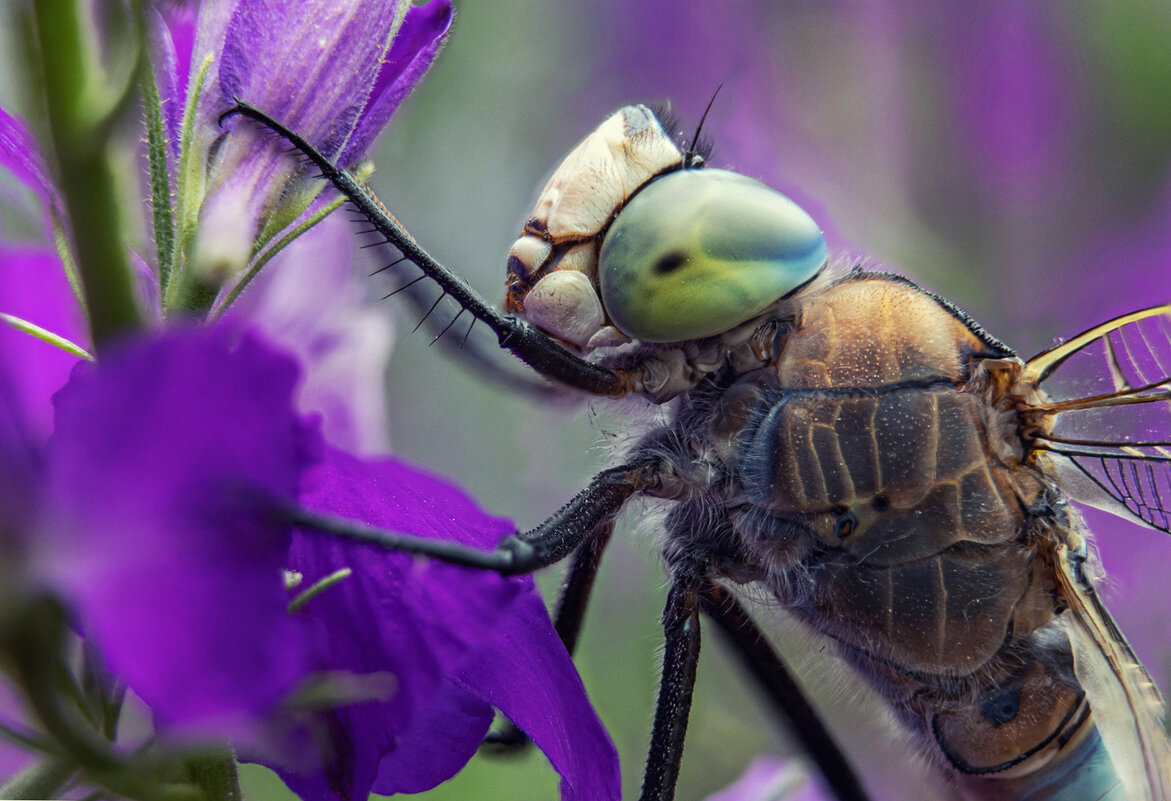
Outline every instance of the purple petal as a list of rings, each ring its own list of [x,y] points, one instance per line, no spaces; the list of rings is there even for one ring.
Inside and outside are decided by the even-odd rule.
[[[425,792],[457,774],[477,751],[494,718],[492,706],[447,680],[428,704],[403,732],[398,746],[381,760],[372,788],[373,792],[383,795]]]
[[[9,607],[11,595],[21,595],[25,581],[35,580],[25,569],[25,550],[39,510],[43,468],[42,462],[44,437],[34,430],[29,418],[30,404],[22,392],[26,390],[24,372],[27,361],[21,347],[15,347],[7,339],[18,332],[7,331],[0,323],[0,609]]]
[[[397,108],[423,77],[443,43],[452,21],[452,8],[449,0],[434,0],[425,6],[414,6],[410,8],[379,71],[373,90],[352,137],[338,160],[343,165],[351,164],[362,158],[370,144],[386,125]]]
[[[223,134],[218,124],[219,115],[229,107],[216,89],[216,76],[223,49],[228,28],[240,4],[240,0],[219,0],[215,2],[199,2],[188,72],[185,81],[188,86],[194,87],[200,70],[210,56],[211,61],[196,111],[193,134],[198,140],[198,150],[201,155],[206,155],[206,149],[214,139]],[[175,55],[178,62],[178,48]]]
[[[553,629],[541,599],[531,595],[522,598],[496,638],[479,649],[475,657],[456,678],[456,683],[501,711],[535,742],[561,776],[562,799],[587,801],[621,798],[621,778],[617,751],[592,707],[569,655]]]
[[[61,200],[51,179],[38,144],[23,121],[19,117],[11,116],[0,107],[0,165],[11,171],[18,180],[36,192],[46,206],[46,232],[52,235],[49,230],[48,211],[50,207],[61,208]]]
[[[86,330],[79,306],[68,285],[59,259],[48,251],[32,248],[18,248],[0,244],[0,312],[8,313],[62,336],[84,347],[88,346]],[[64,385],[78,357],[0,322],[0,349],[11,372],[10,401],[18,407],[30,434],[43,443],[52,429],[53,412],[51,404],[51,396]]]
[[[618,799],[620,787],[617,753],[588,702],[581,682],[528,577],[512,579],[299,533],[294,541],[292,565],[310,582],[348,565],[355,574],[308,603],[306,610],[328,634],[327,668],[362,673],[385,670],[397,679],[398,694],[384,702],[361,704],[332,713],[331,736],[346,746],[324,754],[324,765],[297,773],[277,765],[277,769],[296,792],[348,799],[362,796],[372,788],[377,793],[420,792],[450,777],[472,756],[491,719],[491,707],[496,706],[526,730],[562,775],[565,799]],[[487,549],[513,528],[506,520],[484,516],[469,499],[449,485],[394,462],[362,462],[331,450],[302,501],[305,505],[408,533],[443,537]]]
[[[228,318],[238,323],[260,327],[268,340],[297,355],[307,375],[298,392],[298,407],[304,413],[317,412],[322,415],[323,433],[329,442],[352,453],[371,454],[389,451],[385,397],[386,366],[393,338],[392,322],[385,309],[367,305],[361,283],[354,280],[352,228],[336,213],[289,245],[265,269],[232,308]]]
[[[319,669],[393,678],[394,694],[382,699],[344,706],[328,714],[329,747],[319,749],[316,761],[303,759],[296,765],[269,763],[295,791],[307,797],[366,799],[382,759],[400,747],[413,748],[406,735],[434,727],[435,715],[461,713],[450,720],[452,741],[467,744],[477,742],[489,722],[486,705],[478,712],[463,697],[452,693],[445,679],[462,665],[481,642],[493,636],[504,615],[531,586],[526,580],[461,568],[312,533],[296,533],[290,553],[290,568],[302,575],[306,587],[344,567],[354,573],[308,602],[302,614],[315,625]],[[452,485],[392,461],[364,462],[328,447],[324,460],[309,476],[301,501],[304,506],[402,532],[462,541],[477,547],[490,547],[515,528],[506,520],[487,515]],[[465,760],[448,753],[427,753],[420,749],[414,758],[418,776],[450,776]]]
[[[178,327],[154,339],[127,343],[105,354],[100,365],[82,365],[56,398],[57,426],[48,447],[47,516],[38,542],[41,573],[75,606],[86,632],[102,647],[110,665],[152,707],[161,726],[217,739],[252,734],[256,718],[266,712],[306,670],[302,622],[288,616],[281,572],[288,543],[288,529],[268,521],[258,498],[294,498],[299,477],[311,457],[315,439],[293,411],[291,399],[298,372],[295,363],[247,334],[234,343],[230,331]]]
[[[217,117],[239,98],[248,101],[295,129],[328,156],[336,155],[350,136],[377,75],[380,62],[387,48],[398,5],[392,0],[347,4],[317,0],[295,3],[284,0],[240,0],[226,26],[218,15],[207,24],[224,25],[218,62],[218,82],[213,74],[200,101],[198,152],[206,152],[221,131]],[[193,259],[196,272],[217,277],[234,274],[248,262],[262,216],[276,204],[299,166],[274,139],[261,132],[256,125],[239,119],[225,123],[231,134],[218,153],[201,216],[201,234],[197,240]],[[201,31],[198,47],[217,44]]]
[[[290,3],[284,0],[243,0],[237,7],[227,29],[219,72],[222,109],[230,106],[234,97],[243,98],[283,120],[329,155],[336,154],[349,135],[375,81],[396,11],[396,3],[385,0],[355,5],[321,1]]]

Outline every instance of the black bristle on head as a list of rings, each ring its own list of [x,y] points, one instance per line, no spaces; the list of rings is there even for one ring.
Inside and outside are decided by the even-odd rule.
[[[682,137],[683,135],[680,118],[668,99],[648,105],[650,109],[659,122],[663,129],[671,138]]]
[[[668,100],[648,106],[659,121],[665,132],[674,139],[680,142],[684,152],[684,169],[698,167],[710,161],[714,150],[714,142],[711,137],[702,133],[703,124],[715,98],[715,93],[708,105],[694,134],[690,140],[686,139],[679,116],[672,107]]]

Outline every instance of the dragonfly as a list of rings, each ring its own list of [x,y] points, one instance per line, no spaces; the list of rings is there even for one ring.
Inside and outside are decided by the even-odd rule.
[[[955,305],[903,277],[832,260],[820,228],[798,204],[752,178],[708,166],[698,131],[690,142],[673,137],[661,114],[639,104],[619,109],[575,147],[551,176],[508,256],[504,310],[497,310],[419,246],[363,183],[265,112],[243,103],[232,110],[266,126],[298,149],[390,244],[513,354],[547,380],[604,398],[642,397],[661,411],[618,464],[600,472],[580,494],[534,529],[505,539],[492,553],[400,539],[397,547],[501,573],[529,572],[568,558],[571,562],[555,625],[571,652],[616,514],[635,496],[668,504],[664,558],[672,582],[662,620],[666,645],[642,799],[673,799],[698,663],[701,612],[728,636],[772,702],[793,722],[838,798],[866,798],[862,785],[734,590],[756,584],[822,638],[878,692],[958,798],[1044,801],[1165,801],[1171,797],[1171,755],[1160,692],[1101,600],[1091,535],[1072,500],[1093,504],[1171,532],[1171,303],[1144,309],[1095,326],[1026,361]]]

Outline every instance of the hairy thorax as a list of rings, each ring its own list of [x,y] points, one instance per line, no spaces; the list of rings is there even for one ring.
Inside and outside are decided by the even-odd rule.
[[[863,656],[916,673],[956,676],[974,673],[1000,649],[1010,633],[1026,634],[1050,617],[1049,586],[1032,572],[1031,520],[1045,506],[1045,482],[1011,446],[1012,413],[997,409],[981,362],[1006,360],[1006,350],[953,308],[911,284],[882,274],[857,273],[795,304],[767,365],[733,377],[703,408],[702,431],[691,435],[692,453],[705,462],[708,491],[720,494],[739,553],[748,554],[747,576],[755,572],[790,607],[821,631]]]

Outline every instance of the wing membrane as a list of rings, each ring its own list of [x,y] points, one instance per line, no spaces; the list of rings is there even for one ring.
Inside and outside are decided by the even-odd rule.
[[[1125,315],[1091,329],[1029,360],[1021,379],[1042,389],[1048,400],[1034,407],[1048,418],[1050,425],[1038,435],[1037,448],[1066,457],[1080,475],[1067,489],[1073,497],[1115,512],[1125,511],[1157,529],[1171,532],[1171,303]]]
[[[1084,574],[1085,550],[1076,553],[1063,546],[1057,552],[1057,575],[1061,593],[1069,604],[1069,613],[1060,618],[1073,646],[1076,676],[1087,693],[1095,723],[1129,799],[1165,801],[1171,797],[1171,745],[1162,724],[1164,704],[1156,686]]]

